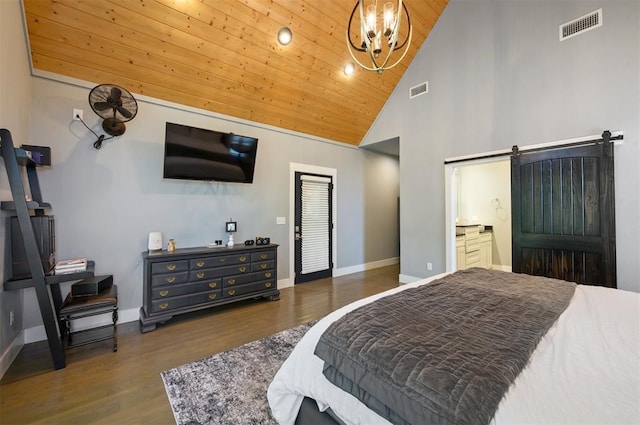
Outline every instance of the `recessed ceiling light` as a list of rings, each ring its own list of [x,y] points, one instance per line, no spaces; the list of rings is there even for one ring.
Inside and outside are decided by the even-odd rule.
[[[353,74],[355,70],[355,66],[353,62],[348,62],[344,67],[343,71],[346,76],[349,76]]]
[[[292,40],[292,34],[291,30],[287,27],[282,27],[278,32],[278,40],[281,45],[288,45]]]

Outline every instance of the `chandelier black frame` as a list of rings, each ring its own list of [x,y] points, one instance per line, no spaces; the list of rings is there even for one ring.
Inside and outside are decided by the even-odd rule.
[[[412,27],[408,11],[402,0],[398,0],[397,13],[392,28],[385,28],[384,34],[380,31],[376,33],[370,31],[366,31],[365,23],[364,0],[358,0],[350,16],[346,34],[349,52],[354,61],[362,68],[382,74],[384,70],[393,68],[405,57],[410,47],[412,36]],[[351,36],[351,28],[356,11],[359,10],[360,18],[360,33],[363,40],[359,46],[354,43]],[[399,32],[401,16],[400,11],[401,8],[407,21],[409,31],[402,43],[398,44],[397,39]],[[382,50],[381,45],[383,40],[377,40],[378,45],[376,46],[376,37],[386,37],[388,50],[381,63],[378,62],[378,58]],[[355,57],[354,51],[362,53],[367,53],[373,66],[367,66]],[[393,53],[404,48],[404,50],[399,58],[389,66],[388,64]],[[377,0],[373,3],[377,6]]]

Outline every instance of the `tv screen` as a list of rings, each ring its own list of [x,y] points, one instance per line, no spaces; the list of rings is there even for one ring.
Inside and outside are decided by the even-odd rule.
[[[166,122],[164,166],[163,178],[175,179],[204,180],[228,182],[252,183],[253,179],[258,139],[249,137]]]

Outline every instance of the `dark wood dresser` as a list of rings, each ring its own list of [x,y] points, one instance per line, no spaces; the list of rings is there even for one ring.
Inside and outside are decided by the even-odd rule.
[[[213,248],[202,247],[178,249],[174,252],[160,251],[143,251],[144,271],[143,305],[140,310],[140,324],[142,332],[149,332],[176,315],[256,297],[263,297],[273,300],[279,300],[279,292],[277,288],[277,244],[260,246],[241,246]]]

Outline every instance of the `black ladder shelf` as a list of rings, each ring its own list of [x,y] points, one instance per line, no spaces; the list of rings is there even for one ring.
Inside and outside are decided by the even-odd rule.
[[[0,129],[0,147],[14,201],[1,201],[0,209],[9,211],[16,215],[23,241],[31,277],[24,279],[4,281],[4,290],[15,290],[33,287],[35,290],[47,337],[50,351],[55,369],[60,369],[66,367],[65,353],[61,337],[59,313],[63,301],[59,283],[78,280],[94,276],[94,262],[89,262],[87,270],[79,273],[59,275],[45,275],[40,254],[30,216],[30,210],[37,216],[45,215],[45,210],[51,208],[50,204],[43,202],[36,169],[37,164],[29,157],[24,149],[14,147],[13,141],[10,131],[6,129]],[[20,166],[26,167],[32,201],[27,201]]]

